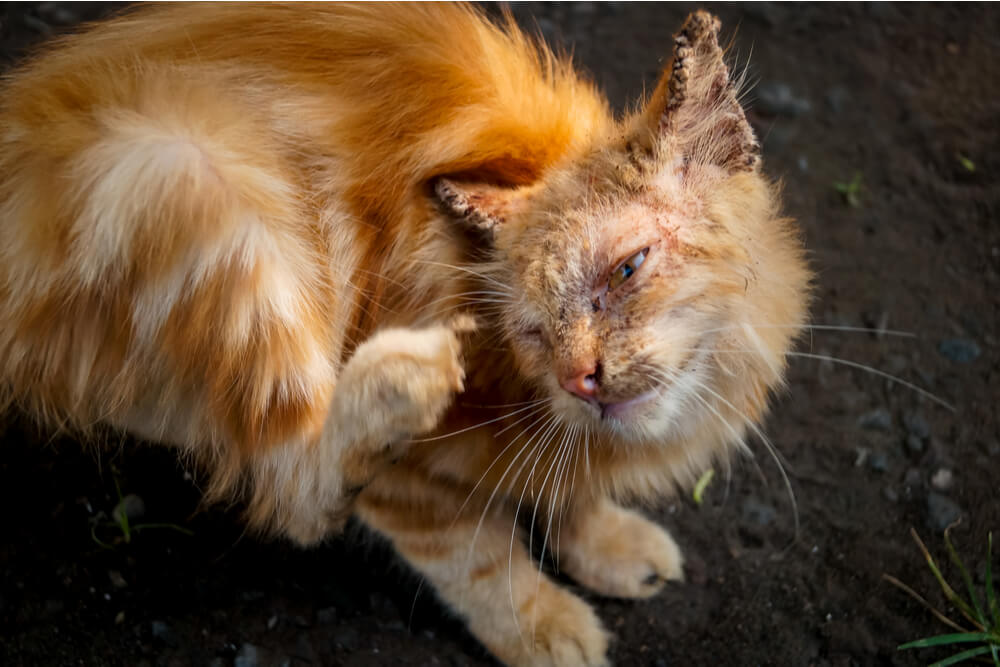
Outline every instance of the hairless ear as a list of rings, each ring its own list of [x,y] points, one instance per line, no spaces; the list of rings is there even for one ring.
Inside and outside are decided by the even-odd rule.
[[[689,15],[679,33],[675,36],[672,60],[663,74],[645,114],[652,130],[662,143],[666,143],[674,148],[673,154],[682,156],[684,160],[717,165],[730,173],[755,170],[759,164],[760,147],[740,105],[718,42],[718,36],[721,25],[719,19],[704,11],[698,11]]]
[[[498,228],[512,215],[518,211],[526,200],[528,187],[505,187],[477,182],[464,182],[442,177],[435,180],[433,187],[433,192],[442,209],[466,229],[474,232],[492,242]]]

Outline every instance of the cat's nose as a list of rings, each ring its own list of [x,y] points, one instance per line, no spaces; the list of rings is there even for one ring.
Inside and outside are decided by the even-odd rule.
[[[598,387],[598,383],[597,370],[596,365],[588,368],[580,369],[576,372],[570,373],[568,378],[563,379],[561,383],[564,389],[582,399],[588,401],[592,401],[596,398]]]

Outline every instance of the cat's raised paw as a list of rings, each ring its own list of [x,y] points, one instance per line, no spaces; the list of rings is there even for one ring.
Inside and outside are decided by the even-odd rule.
[[[560,568],[585,587],[603,595],[626,598],[643,598],[652,596],[661,590],[668,580],[683,580],[683,558],[679,548],[671,537],[664,529],[633,511],[621,508],[606,500],[595,508],[580,511],[571,518],[569,530],[564,526],[559,552]]]
[[[359,347],[341,375],[340,382],[351,394],[344,399],[350,403],[343,418],[348,421],[361,418],[370,421],[370,432],[384,432],[379,440],[391,442],[428,432],[436,426],[453,401],[455,394],[463,392],[465,376],[462,360],[460,335],[475,330],[475,321],[470,317],[459,317],[448,324],[419,329],[389,329],[381,331]]]

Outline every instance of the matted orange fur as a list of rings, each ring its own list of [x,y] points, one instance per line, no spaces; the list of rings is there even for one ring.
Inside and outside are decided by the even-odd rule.
[[[599,594],[646,597],[683,573],[681,553],[668,533],[618,502],[659,497],[740,445],[784,372],[786,352],[804,319],[808,277],[793,225],[780,216],[775,188],[759,172],[758,145],[738,103],[718,42],[718,19],[695,12],[675,38],[671,63],[644,109],[617,122],[602,97],[563,60],[521,34],[510,19],[498,25],[464,5],[187,4],[145,7],[56,44],[9,76],[0,93],[0,369],[3,397],[50,425],[83,433],[100,423],[176,447],[210,473],[209,498],[246,500],[251,525],[308,544],[336,533],[351,514],[388,539],[495,655],[511,664],[602,664],[609,637],[588,605],[543,574],[519,539],[517,515],[528,517],[566,573]]]

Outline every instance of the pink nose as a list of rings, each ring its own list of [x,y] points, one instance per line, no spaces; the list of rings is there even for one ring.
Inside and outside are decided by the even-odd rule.
[[[591,401],[596,397],[598,386],[595,368],[591,367],[572,374],[569,378],[562,381],[562,388],[584,400]]]

